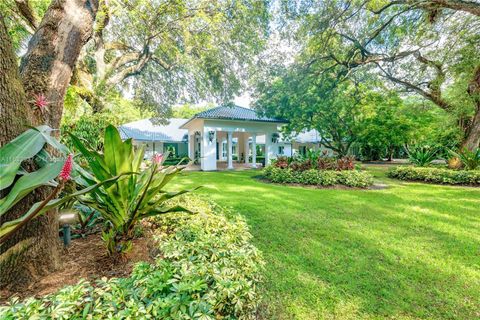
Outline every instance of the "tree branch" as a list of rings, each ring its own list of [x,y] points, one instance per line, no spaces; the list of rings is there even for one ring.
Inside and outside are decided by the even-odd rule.
[[[36,16],[29,2],[29,0],[15,0],[15,4],[18,10],[18,11],[23,19],[33,31],[37,29],[38,27],[38,21]]]

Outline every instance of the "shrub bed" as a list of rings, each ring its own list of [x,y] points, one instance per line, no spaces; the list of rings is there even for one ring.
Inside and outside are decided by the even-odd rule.
[[[443,184],[462,185],[480,185],[480,170],[455,170],[443,168],[423,167],[400,166],[388,172],[389,177],[403,180],[420,181]]]
[[[369,173],[357,170],[346,170],[342,171],[310,169],[303,171],[298,171],[288,168],[283,169],[275,166],[268,166],[263,170],[264,177],[270,181],[276,183],[286,183],[310,185],[324,186],[345,185],[343,186],[365,188],[373,184],[373,178]]]
[[[8,305],[0,307],[0,319],[60,318],[65,319],[102,319],[106,318],[125,319],[248,319],[254,318],[259,298],[256,285],[259,281],[263,263],[260,253],[250,242],[251,235],[245,222],[241,217],[234,215],[226,209],[196,196],[188,195],[176,201],[197,214],[176,213],[152,218],[151,223],[155,230],[159,253],[154,264],[140,263],[135,267],[130,277],[98,281],[93,284],[84,280],[73,286],[68,286],[56,293],[40,299],[29,298],[24,301],[12,300]]]

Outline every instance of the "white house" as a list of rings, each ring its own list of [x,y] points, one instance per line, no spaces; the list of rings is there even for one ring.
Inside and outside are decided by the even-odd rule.
[[[224,160],[227,164],[227,168],[233,168],[233,162],[246,163],[256,168],[258,162],[268,163],[279,155],[286,155],[290,156],[297,153],[305,154],[307,149],[320,150],[320,138],[315,130],[301,133],[288,139],[283,137],[279,132],[287,122],[286,120],[259,116],[254,110],[236,106],[221,106],[198,113],[190,119],[181,119],[177,118],[169,119],[167,125],[155,125],[149,118],[121,125],[119,130],[123,139],[132,138],[135,145],[142,144],[146,146],[146,156],[150,157],[155,153],[163,153],[167,151],[177,157],[187,156],[200,162],[201,169],[206,171],[217,170],[217,162]]]

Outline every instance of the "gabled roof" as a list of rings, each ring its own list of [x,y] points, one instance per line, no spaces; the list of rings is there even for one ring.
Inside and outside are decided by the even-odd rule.
[[[122,139],[132,138],[138,141],[152,141],[175,142],[180,142],[184,140],[184,136],[189,134],[187,129],[180,129],[180,126],[189,119],[176,118],[172,118],[167,120],[170,122],[166,125],[156,125],[149,119],[144,119],[125,124],[119,127],[120,134]]]
[[[194,119],[214,119],[231,120],[250,121],[263,122],[284,123],[288,123],[288,121],[283,119],[279,119],[261,116],[254,110],[234,105],[230,106],[221,106],[206,110],[197,114],[187,121],[183,126]]]

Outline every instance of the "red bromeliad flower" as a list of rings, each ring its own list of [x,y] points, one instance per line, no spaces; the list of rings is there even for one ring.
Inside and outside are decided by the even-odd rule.
[[[39,93],[41,94],[34,94],[34,98],[33,102],[36,108],[37,108],[43,113],[46,109],[48,112],[48,105],[49,103],[43,93]]]
[[[66,181],[70,179],[70,175],[72,170],[73,164],[73,158],[72,154],[69,154],[65,163],[59,175],[59,179],[63,181]]]
[[[160,165],[162,164],[164,156],[163,154],[157,154],[157,153],[153,155],[152,159],[153,163]]]

